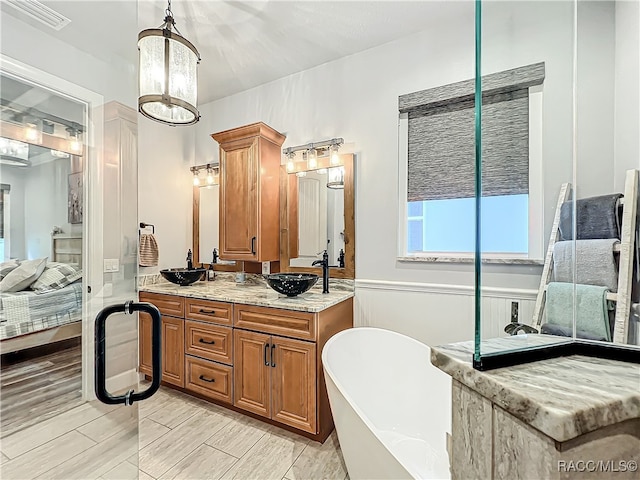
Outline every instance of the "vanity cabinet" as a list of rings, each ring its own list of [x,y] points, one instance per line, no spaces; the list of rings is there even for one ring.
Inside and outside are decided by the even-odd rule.
[[[265,124],[261,122],[210,135],[219,143],[220,173],[219,192],[220,196],[219,209],[220,258],[224,260],[236,260],[258,262],[279,260],[280,250],[279,175],[280,169],[281,147],[286,137]]]
[[[236,329],[234,333],[235,353],[234,363],[235,367],[235,385],[234,406],[311,433],[316,434],[316,343]]]
[[[263,417],[272,423],[292,427],[318,441],[324,441],[334,428],[321,362],[322,347],[332,335],[353,325],[353,301],[351,297],[317,313],[182,297],[172,295],[142,292],[139,300],[155,304],[162,313],[162,365],[163,381],[236,410]],[[140,317],[139,372],[151,376],[151,317],[141,312]]]
[[[162,315],[162,341],[161,345],[162,355],[162,381],[181,387],[184,387],[184,352],[185,348],[184,335],[184,320],[180,317],[184,316],[184,298],[180,297],[147,293],[140,293],[140,301],[154,304],[160,311]],[[147,375],[152,375],[152,365],[151,361],[152,355],[152,324],[151,317],[145,313],[139,313],[139,371]]]

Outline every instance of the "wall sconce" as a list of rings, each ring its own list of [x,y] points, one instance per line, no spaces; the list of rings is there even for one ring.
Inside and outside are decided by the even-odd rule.
[[[297,170],[295,156],[295,152],[302,151],[303,162],[307,162],[306,169],[310,170],[314,170],[318,168],[319,164],[318,158],[327,155],[331,155],[329,162],[332,165],[338,165],[340,161],[338,152],[339,148],[344,142],[343,138],[335,138],[327,140],[320,141],[283,149],[283,154],[286,159],[286,166],[287,172],[292,173]]]
[[[193,181],[193,185],[197,187],[207,186],[207,187],[219,184],[219,164],[218,163],[214,164],[206,164],[190,167],[190,171],[194,174]],[[206,181],[204,185],[201,184],[200,177],[200,171],[206,171]]]

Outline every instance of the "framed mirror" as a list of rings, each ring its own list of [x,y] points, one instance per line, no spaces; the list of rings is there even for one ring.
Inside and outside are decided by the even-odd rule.
[[[322,274],[322,268],[312,266],[313,261],[320,259],[325,248],[329,254],[330,270],[330,277],[351,279],[355,278],[355,245],[354,158],[353,154],[344,154],[339,156],[339,164],[331,164],[329,157],[318,159],[316,168],[308,170],[306,162],[296,162],[292,171],[288,172],[284,165],[281,169],[280,181],[281,213],[281,243],[280,269],[284,272],[302,272]]]
[[[213,248],[219,249],[219,184],[212,184],[214,185],[193,186],[193,233],[192,248],[194,265],[198,265],[201,263],[208,268],[213,256]],[[220,271],[237,271],[236,262],[225,261],[224,263],[218,263],[214,264],[214,269]]]

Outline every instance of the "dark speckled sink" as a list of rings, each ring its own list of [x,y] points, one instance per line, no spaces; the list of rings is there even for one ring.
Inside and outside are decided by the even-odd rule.
[[[161,275],[167,280],[172,283],[183,286],[190,285],[199,280],[206,271],[204,268],[188,269],[184,268],[173,268],[171,269],[165,269],[160,271]]]
[[[292,297],[305,292],[311,288],[318,280],[318,275],[305,273],[300,274],[284,273],[277,274],[265,275],[264,276],[269,286],[280,293]]]

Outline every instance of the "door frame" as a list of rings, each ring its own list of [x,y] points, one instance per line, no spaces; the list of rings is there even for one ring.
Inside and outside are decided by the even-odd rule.
[[[85,217],[83,223],[83,276],[82,283],[83,291],[82,314],[82,395],[84,400],[89,401],[95,399],[94,386],[94,319],[103,306],[104,289],[103,274],[103,210],[102,200],[104,184],[101,173],[103,162],[103,119],[102,108],[105,98],[100,94],[0,53],[0,69],[27,81],[52,90],[61,95],[86,105],[85,116],[86,133],[84,137],[85,151],[83,162],[83,192]],[[87,291],[91,285],[91,294]]]

